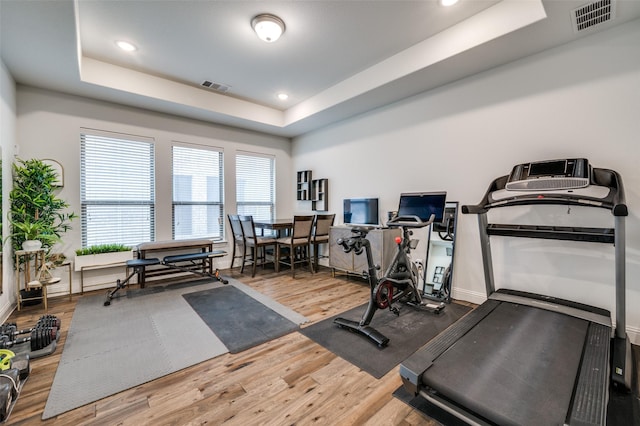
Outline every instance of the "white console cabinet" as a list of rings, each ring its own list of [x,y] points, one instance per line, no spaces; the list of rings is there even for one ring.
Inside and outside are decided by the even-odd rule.
[[[351,228],[344,226],[335,226],[330,228],[329,249],[329,265],[331,268],[359,275],[368,272],[366,253],[363,251],[360,255],[356,255],[353,251],[349,253],[345,253],[342,247],[335,242],[340,238],[347,239],[351,236]],[[372,255],[374,263],[380,266],[379,275],[383,274],[393,259],[397,249],[395,241],[395,237],[401,235],[400,229],[373,229],[366,235],[371,244]]]

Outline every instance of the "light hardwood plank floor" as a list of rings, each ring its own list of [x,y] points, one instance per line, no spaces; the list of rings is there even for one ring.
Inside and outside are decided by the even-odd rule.
[[[49,313],[60,317],[63,325],[58,349],[51,356],[32,360],[32,371],[7,424],[97,425],[279,425],[437,425],[433,421],[393,397],[391,393],[401,385],[397,367],[378,380],[296,332],[237,354],[227,354],[68,412],[46,421],[40,420],[64,345],[67,333],[79,295],[74,295],[72,302],[65,297],[50,300]],[[274,273],[272,269],[259,269],[254,279],[236,269],[223,271],[224,275],[237,279],[307,317],[312,324],[366,302],[369,288],[363,280],[332,277],[330,269],[324,268],[312,275],[304,269],[297,273],[294,280],[288,272]],[[10,320],[18,323],[20,328],[33,325],[43,313],[42,306],[33,306],[12,314]]]

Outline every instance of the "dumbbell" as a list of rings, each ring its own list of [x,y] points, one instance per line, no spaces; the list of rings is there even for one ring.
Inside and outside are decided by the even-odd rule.
[[[61,320],[57,317],[53,315],[44,315],[40,317],[36,323],[33,328],[41,327],[42,326],[51,327],[55,327],[60,328],[61,326]],[[16,323],[10,323],[8,324],[15,325],[17,324]]]
[[[32,331],[29,337],[12,340],[8,335],[0,335],[0,349],[7,349],[12,347],[17,344],[28,342],[30,342],[31,351],[36,351],[44,348],[57,338],[57,328],[55,333],[49,328],[45,328],[41,329],[37,328]]]
[[[33,328],[26,329],[22,330],[17,330],[17,323],[7,323],[0,325],[0,335],[4,334],[9,336],[10,338],[14,338],[19,335],[24,334],[29,334],[34,330],[38,328],[47,328],[56,329],[56,337],[57,335],[57,331],[61,325],[61,320],[56,317],[52,315],[46,315],[41,317]]]
[[[42,324],[53,327],[54,326],[58,328],[62,327],[61,326],[61,320],[57,317],[53,315],[45,315],[41,316],[36,324]]]
[[[58,327],[51,327],[39,326],[34,328],[23,330],[17,330],[14,324],[3,324],[0,328],[0,335],[8,336],[9,340],[14,340],[20,335],[27,334],[31,334],[37,330],[43,332],[47,332],[51,335],[51,339],[56,340],[58,336]]]
[[[57,317],[53,315],[44,315],[40,317],[36,323],[33,328],[44,327],[56,327],[59,329],[61,326],[61,320]]]

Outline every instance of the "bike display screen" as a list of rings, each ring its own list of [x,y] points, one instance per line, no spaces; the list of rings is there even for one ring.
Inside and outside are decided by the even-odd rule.
[[[405,193],[401,194],[397,216],[418,216],[424,222],[428,221],[433,213],[435,216],[434,223],[441,223],[443,220],[446,201],[446,192],[424,192],[420,193]]]

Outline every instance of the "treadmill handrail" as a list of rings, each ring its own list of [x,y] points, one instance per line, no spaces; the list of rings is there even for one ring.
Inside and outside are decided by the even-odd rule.
[[[579,242],[583,241],[612,243],[610,236],[594,238],[587,236],[592,228],[576,228],[571,232],[565,232],[564,228],[526,227],[515,232],[507,230],[508,225],[488,224],[488,212],[491,208],[522,205],[548,204],[565,205],[577,205],[610,209],[614,217],[614,229],[602,229],[601,235],[608,234],[613,231],[615,282],[615,337],[612,357],[614,364],[612,370],[612,381],[630,390],[633,367],[630,344],[626,331],[626,242],[625,233],[628,210],[621,176],[614,170],[599,168],[592,168],[590,185],[608,190],[607,195],[600,197],[593,196],[599,191],[567,190],[561,193],[556,190],[523,193],[514,191],[512,196],[506,196],[510,192],[505,189],[509,176],[497,177],[490,185],[481,202],[476,205],[462,205],[462,211],[466,214],[477,214],[480,234],[481,250],[487,298],[496,292],[490,243],[490,234],[509,236],[554,239],[565,239]],[[502,191],[497,197],[495,202],[492,194],[498,191]]]
[[[628,211],[621,177],[617,172],[609,169],[593,168],[591,184],[608,188],[610,193],[604,198],[598,198],[568,193],[559,194],[548,191],[532,192],[521,194],[495,202],[491,202],[491,194],[497,191],[505,189],[508,178],[508,174],[497,178],[491,183],[482,200],[477,205],[462,205],[462,212],[466,214],[479,214],[487,212],[491,208],[525,205],[551,204],[556,205],[577,205],[589,207],[609,208],[614,216],[628,216]]]

